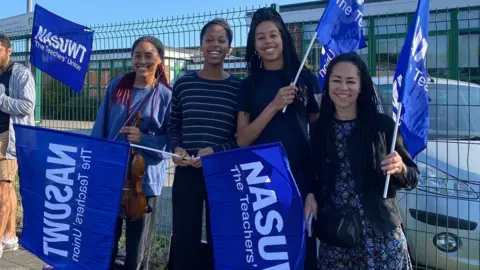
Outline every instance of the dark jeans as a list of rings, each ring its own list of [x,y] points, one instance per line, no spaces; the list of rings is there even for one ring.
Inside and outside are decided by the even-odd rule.
[[[116,227],[114,247],[112,253],[111,269],[118,269],[118,266],[115,266],[115,260],[118,253],[118,242],[122,234],[123,223],[126,222],[126,255],[123,269],[128,270],[133,270],[148,269],[148,260],[151,246],[156,224],[155,223],[156,208],[159,197],[155,196],[153,197],[147,197],[147,204],[152,210],[151,212],[146,214],[143,218],[135,221],[131,221],[118,218]]]
[[[176,167],[175,175],[172,190],[173,216],[173,231],[168,270],[192,270],[196,269],[207,270],[213,269],[213,248],[211,243],[210,218],[208,207],[206,188],[202,169],[197,169],[190,167]],[[201,243],[204,202],[207,202],[206,215],[207,244]]]

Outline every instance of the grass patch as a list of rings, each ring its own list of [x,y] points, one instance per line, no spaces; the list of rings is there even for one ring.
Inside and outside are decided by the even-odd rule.
[[[163,269],[167,266],[165,266],[168,261],[168,255],[170,243],[170,239],[165,236],[155,236],[152,240],[152,244],[149,257],[149,266],[155,269]],[[125,248],[125,229],[124,227],[122,235],[119,241],[119,248],[121,249]]]

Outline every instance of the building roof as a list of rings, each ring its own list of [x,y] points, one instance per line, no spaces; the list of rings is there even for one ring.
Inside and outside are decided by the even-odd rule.
[[[303,22],[318,21],[323,13],[329,1],[323,0],[321,1],[312,1],[293,4],[282,5],[278,7],[285,23]],[[414,13],[417,6],[418,0],[365,0],[364,17],[373,16],[378,16],[390,14],[399,14]],[[449,0],[435,0],[430,2],[430,11],[437,10],[463,8],[475,5],[472,0],[457,0],[453,1]],[[248,23],[253,12],[248,12],[246,15]],[[338,0],[341,1],[348,1],[346,0]]]

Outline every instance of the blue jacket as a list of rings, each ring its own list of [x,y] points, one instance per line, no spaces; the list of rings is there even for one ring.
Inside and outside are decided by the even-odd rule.
[[[167,128],[168,120],[170,117],[172,91],[160,83],[158,90],[140,110],[143,120],[140,126],[142,133],[142,137],[140,145],[169,152],[167,140]],[[98,112],[91,135],[97,137],[114,139],[117,134],[124,124],[126,120],[126,104],[116,104],[111,107],[111,96],[113,91],[121,79],[121,77],[117,77],[110,82]],[[168,159],[163,157],[162,154],[146,150],[135,148],[135,151],[139,153],[144,157],[146,165],[145,174],[143,181],[143,190],[147,196],[159,196],[163,186],[168,176]],[[139,102],[151,91],[151,88],[134,88],[132,89],[131,111],[138,106]],[[120,134],[116,139],[120,141],[126,141],[125,134]]]

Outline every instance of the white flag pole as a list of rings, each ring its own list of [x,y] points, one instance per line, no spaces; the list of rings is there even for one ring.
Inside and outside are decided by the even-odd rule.
[[[308,48],[305,54],[302,62],[298,70],[294,81],[293,84],[295,86],[297,82],[309,54],[316,38],[317,38],[317,31],[315,31],[315,32],[310,43]],[[286,105],[283,110],[282,113],[285,113],[286,109],[288,105]]]
[[[399,103],[397,116],[396,118],[396,122],[393,135],[391,148],[390,153],[392,153],[395,151],[395,147],[398,130],[402,108],[402,103]],[[385,199],[387,198],[388,188],[389,187],[390,175],[387,175],[384,188],[383,197]]]
[[[160,153],[166,156],[175,157],[180,158],[180,155],[173,153],[160,150],[147,147],[135,144],[131,144],[129,145],[135,148],[138,148],[151,151],[154,152]],[[193,159],[197,159],[200,157],[197,157]],[[187,160],[186,156],[184,159]]]
[[[130,143],[130,146],[141,149],[148,150],[154,152],[156,152],[162,154],[166,156],[170,156],[179,158],[180,156],[176,154],[160,150],[152,148],[139,145]]]

